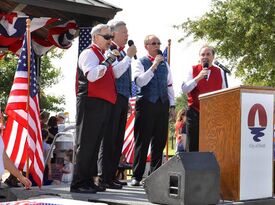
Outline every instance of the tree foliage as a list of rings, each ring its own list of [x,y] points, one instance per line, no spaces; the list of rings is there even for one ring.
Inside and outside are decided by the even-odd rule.
[[[11,55],[12,54],[8,54],[1,60],[0,61],[0,74],[1,78],[0,83],[0,95],[1,109],[5,109],[9,94],[13,81],[15,69],[15,67],[17,64],[18,59]]]
[[[176,98],[176,113],[178,113],[181,109],[186,108],[187,108],[187,98],[186,94],[181,93],[181,95]]]
[[[46,88],[52,87],[53,86],[59,82],[59,81],[62,77],[61,73],[61,69],[53,66],[51,61],[54,59],[58,59],[62,58],[63,54],[63,51],[60,52],[60,49],[54,49],[47,53],[47,55],[43,56],[41,61],[40,88],[41,88],[40,95],[40,107],[49,111],[53,111],[57,112],[60,111],[64,111],[64,107],[62,107],[65,103],[65,99],[64,95],[60,96],[56,96],[48,95],[45,92]]]
[[[63,106],[65,101],[64,96],[58,96],[58,97],[45,94],[46,88],[50,87],[57,83],[61,77],[61,69],[57,68],[52,65],[51,60],[55,58],[61,58],[64,53],[59,51],[56,49],[48,53],[48,54],[41,57],[41,67],[40,71],[41,71],[39,79],[40,91],[40,108],[45,109],[49,111],[59,111],[64,110]],[[18,61],[18,57],[12,54],[7,54],[4,58],[0,60],[0,74],[1,78],[0,85],[0,95],[1,109],[5,109],[11,87],[13,83],[14,76],[16,69]]]
[[[188,37],[192,37],[196,40],[202,39],[214,44],[219,56],[227,61],[230,68],[234,71],[236,76],[241,78],[243,83],[248,85],[269,86],[275,86],[275,5],[274,1],[268,0],[257,0],[253,1],[241,0],[212,0],[211,9],[198,19],[193,20],[189,19],[185,22],[175,27],[183,30],[185,33],[180,42]]]

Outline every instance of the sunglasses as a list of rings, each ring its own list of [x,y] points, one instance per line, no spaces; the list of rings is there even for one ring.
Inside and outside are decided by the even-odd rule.
[[[103,35],[101,34],[97,34],[102,37],[106,40],[114,39],[113,38],[113,36],[108,34]]]
[[[161,43],[159,42],[153,42],[150,44],[147,45],[153,45],[153,46],[157,45],[161,45]]]

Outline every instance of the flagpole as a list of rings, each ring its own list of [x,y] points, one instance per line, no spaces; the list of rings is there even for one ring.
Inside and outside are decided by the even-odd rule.
[[[27,121],[29,121],[29,106],[30,88],[30,61],[31,53],[30,48],[31,48],[30,44],[31,40],[30,29],[31,20],[28,18],[27,17],[26,24],[27,42],[27,60],[28,78],[28,89],[27,100],[26,109],[27,117]],[[27,161],[26,165],[27,163],[26,177],[29,178],[29,149],[27,152],[27,157],[26,155]],[[29,132],[29,125],[27,122],[27,129]],[[28,143],[28,139],[27,137],[27,141]]]
[[[169,126],[170,128],[169,123],[168,121],[168,131],[167,135],[166,148],[166,161],[168,161],[169,155],[169,149],[168,144],[169,146],[168,140],[169,142]],[[169,65],[170,67],[170,55],[171,43],[171,39],[168,39],[168,43],[167,54],[167,62]]]
[[[170,59],[171,45],[171,39],[168,39],[168,48],[167,61],[170,67]]]

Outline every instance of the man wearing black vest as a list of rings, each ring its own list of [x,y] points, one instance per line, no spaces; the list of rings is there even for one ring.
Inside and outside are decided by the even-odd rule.
[[[110,119],[111,110],[116,101],[117,97],[115,82],[112,65],[101,63],[105,61],[104,52],[110,48],[112,36],[109,26],[102,24],[100,24],[92,28],[91,34],[92,40],[92,45],[81,53],[78,60],[77,102],[76,131],[77,142],[76,163],[74,170],[73,178],[70,189],[71,192],[86,193],[95,193],[98,191],[103,191],[104,189],[95,185],[93,178],[95,175],[98,153],[101,141],[108,127],[108,123]]]
[[[154,35],[147,35],[144,41],[145,50],[147,50],[148,54],[137,61],[133,69],[134,69],[133,75],[135,82],[140,89],[139,98],[136,103],[136,115],[134,131],[135,143],[134,153],[133,176],[130,185],[133,186],[139,186],[145,170],[148,149],[151,142],[151,160],[149,174],[156,170],[156,169],[162,165],[163,151],[166,144],[168,130],[169,110],[174,119],[175,113],[174,108],[175,106],[171,72],[168,64],[164,62],[164,58],[159,51],[161,44],[159,38]]]
[[[187,151],[199,151],[199,102],[198,95],[209,92],[218,90],[226,87],[225,84],[223,71],[217,67],[212,64],[214,59],[215,52],[213,47],[206,45],[201,48],[199,52],[200,64],[193,66],[189,71],[182,85],[182,89],[183,93],[187,93],[188,97],[188,108],[186,113],[187,143]]]
[[[112,109],[111,118],[106,134],[103,139],[101,145],[99,154],[98,165],[98,170],[99,180],[101,185],[107,188],[116,189],[121,189],[123,185],[127,185],[127,183],[119,181],[115,177],[116,173],[119,163],[121,155],[123,145],[125,129],[127,119],[128,107],[128,101],[131,94],[131,59],[137,53],[135,45],[130,46],[127,50],[127,54],[124,50],[124,46],[126,45],[128,38],[128,31],[125,22],[121,21],[110,21],[108,24],[114,37],[112,41],[111,49],[116,49],[120,52],[120,56],[117,57],[117,61],[113,63],[113,69],[114,75],[116,79],[117,101]]]

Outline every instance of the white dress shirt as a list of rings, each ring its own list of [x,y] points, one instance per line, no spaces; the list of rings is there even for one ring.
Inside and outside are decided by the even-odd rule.
[[[103,77],[107,69],[108,68],[104,65],[99,65],[99,60],[95,53],[90,49],[92,48],[87,48],[89,49],[85,49],[80,55],[78,61],[79,68],[83,71],[84,74],[90,82],[93,82]],[[103,75],[100,75],[100,71],[103,70]],[[102,56],[104,57],[103,54]]]
[[[118,61],[116,58],[116,61],[112,64],[113,68],[113,72],[116,79],[120,78],[128,69],[132,61],[130,57],[125,54],[126,53],[121,51],[120,54],[123,58],[121,61]],[[111,52],[111,50],[108,50],[108,52]],[[120,48],[117,45],[118,49]]]
[[[154,76],[154,72],[149,68],[145,73],[145,71],[144,67],[140,60],[135,60],[137,61],[133,61],[133,80],[135,81],[136,85],[140,87],[140,88],[147,85]],[[168,71],[167,80],[167,84],[168,88],[167,89],[168,93],[168,97],[170,104],[170,106],[174,106],[175,104],[175,98],[173,86],[172,87],[173,82],[171,72],[170,67],[165,61]]]

